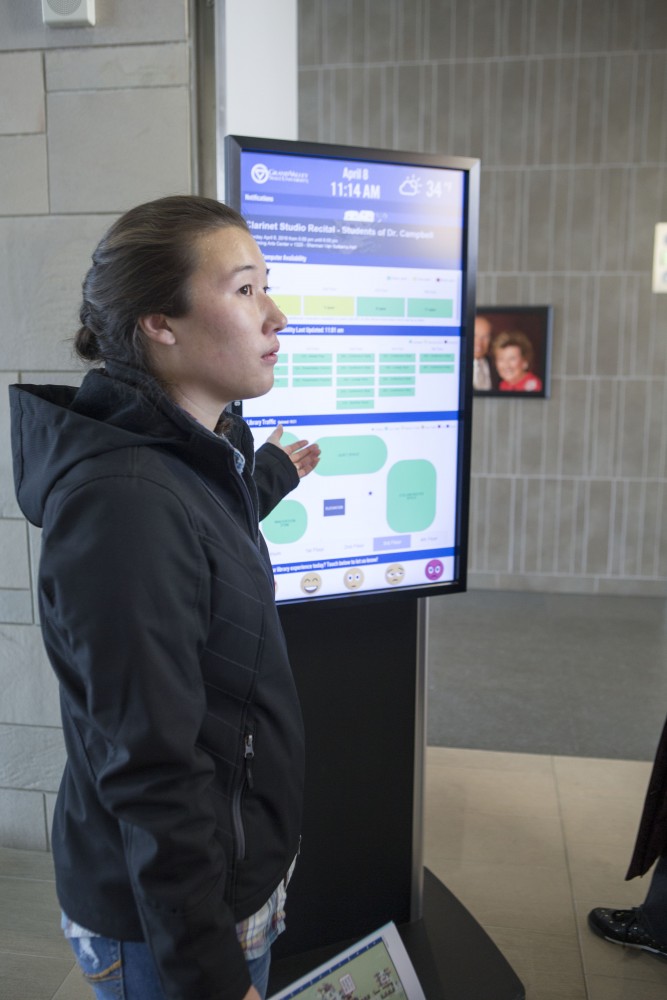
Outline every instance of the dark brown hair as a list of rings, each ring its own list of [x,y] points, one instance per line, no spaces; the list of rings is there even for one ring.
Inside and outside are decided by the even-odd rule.
[[[231,208],[215,200],[198,196],[183,195],[167,197],[139,205],[125,213],[108,230],[93,253],[93,262],[82,285],[83,299],[79,315],[81,326],[75,336],[75,350],[83,360],[91,362],[120,361],[144,372],[150,372],[150,361],[143,334],[138,324],[139,318],[154,312],[174,317],[182,316],[188,312],[188,282],[197,265],[197,241],[204,234],[225,227],[248,228],[242,216]]]
[[[534,353],[532,344],[528,336],[521,331],[503,331],[493,340],[492,349],[494,352],[512,346],[517,347],[520,351],[523,358],[529,366],[532,366]]]

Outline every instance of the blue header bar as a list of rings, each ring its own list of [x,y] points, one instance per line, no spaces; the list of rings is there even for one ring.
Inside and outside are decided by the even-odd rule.
[[[287,415],[255,417],[244,415],[244,419],[248,426],[256,428],[267,428],[274,427],[279,424],[285,427],[303,425],[325,425],[391,423],[442,422],[449,423],[458,421],[461,417],[460,413],[456,411],[424,411],[422,412],[388,413],[380,412],[366,413]]]

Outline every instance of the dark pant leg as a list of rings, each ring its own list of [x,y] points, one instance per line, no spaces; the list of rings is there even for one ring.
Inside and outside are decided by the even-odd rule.
[[[667,855],[659,858],[655,868],[647,895],[641,909],[647,925],[654,938],[661,943],[667,943]]]

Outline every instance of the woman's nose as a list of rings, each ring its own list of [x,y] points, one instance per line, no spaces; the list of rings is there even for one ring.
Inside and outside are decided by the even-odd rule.
[[[283,329],[287,324],[288,320],[286,315],[280,309],[272,298],[268,296],[270,307],[267,314],[267,319],[279,330]]]

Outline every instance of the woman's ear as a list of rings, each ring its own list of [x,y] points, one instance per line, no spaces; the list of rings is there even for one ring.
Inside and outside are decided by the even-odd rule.
[[[153,342],[165,345],[172,345],[176,343],[174,334],[169,324],[168,318],[163,314],[149,314],[139,318],[138,324],[143,333]]]

